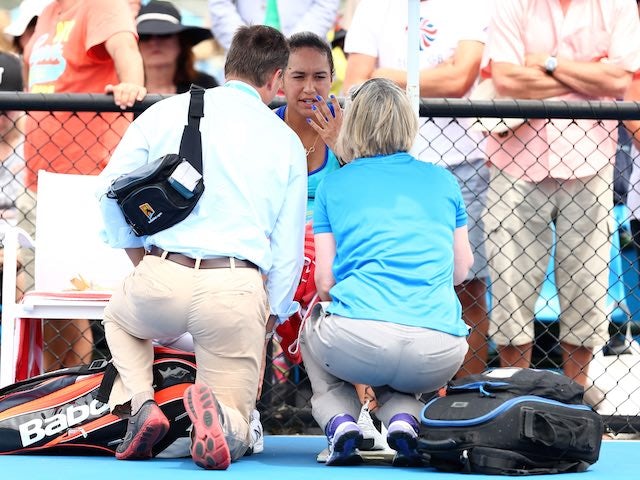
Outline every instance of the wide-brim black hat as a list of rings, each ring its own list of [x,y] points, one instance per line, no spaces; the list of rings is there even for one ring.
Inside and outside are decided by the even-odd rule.
[[[178,34],[185,37],[189,42],[193,46],[205,40],[213,38],[211,31],[202,27],[183,25],[181,15],[175,6],[168,1],[156,0],[152,0],[140,9],[139,13],[136,19],[138,35],[163,35]]]

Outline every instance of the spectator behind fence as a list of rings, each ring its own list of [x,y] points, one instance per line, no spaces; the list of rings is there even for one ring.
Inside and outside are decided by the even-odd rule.
[[[629,188],[626,203],[629,209],[630,219],[629,223],[634,246],[637,255],[640,259],[640,153],[638,149],[640,145],[640,122],[636,120],[628,120],[624,122],[630,130],[634,132],[632,144],[628,146],[629,149],[628,154],[631,158],[632,162],[632,169],[629,181]],[[631,101],[640,101],[640,85],[632,85],[625,99]],[[634,80],[634,84],[639,83]]]
[[[485,222],[493,294],[492,331],[502,366],[529,367],[534,339],[534,306],[545,275],[554,240],[550,223],[555,223],[555,273],[561,309],[560,332],[564,374],[586,386],[588,367],[594,347],[608,340],[606,305],[610,254],[609,221],[612,204],[613,159],[616,151],[616,121],[554,119],[530,120],[506,135],[491,135],[487,143],[487,152],[492,165]],[[496,0],[487,45],[488,69],[499,94],[519,99],[598,100],[621,98],[640,64],[640,31],[636,7],[631,0],[573,2],[542,0]]]
[[[11,39],[14,48],[17,53],[22,54],[26,45],[33,34],[38,17],[46,6],[55,0],[24,0],[19,5],[15,16],[12,21],[4,30],[5,35]]]
[[[40,15],[33,35],[24,51],[29,93],[112,93],[116,104],[124,109],[145,96],[142,60],[137,46],[134,16],[128,0],[56,0],[47,6]],[[30,112],[27,119],[25,151],[26,169],[26,192],[16,201],[22,215],[18,224],[30,233],[35,234],[36,177],[39,169],[61,173],[97,174],[101,171],[130,121],[128,117],[118,113]],[[45,369],[51,369],[89,363],[92,357],[93,341],[88,320],[66,320],[57,327],[55,321],[45,323]],[[30,279],[29,289],[33,284],[33,256],[25,254],[24,260]]]
[[[0,231],[7,225],[15,226],[17,218],[15,202],[17,197],[24,188],[23,174],[24,170],[24,157],[23,153],[24,137],[23,131],[24,121],[24,112],[18,111],[3,111],[0,115],[0,173]],[[19,58],[12,53],[0,52],[0,92],[14,92],[23,90],[22,66]],[[24,272],[18,274],[17,285],[17,295],[23,294],[24,288]],[[0,249],[0,280],[2,279],[3,269],[3,249]],[[0,305],[2,305],[0,292]]]
[[[488,351],[487,337],[488,321],[486,296],[488,275],[482,214],[485,205],[488,182],[488,170],[482,146],[483,138],[481,133],[468,130],[470,123],[467,119],[437,118],[421,118],[419,133],[412,151],[419,160],[436,163],[447,167],[458,180],[467,209],[469,238],[474,252],[474,264],[466,280],[455,288],[463,308],[463,319],[472,329],[468,339],[470,347],[460,375],[479,373],[485,369]],[[475,83],[478,76],[489,19],[490,4],[488,0],[433,0],[420,3],[419,61],[421,97],[465,97]],[[361,0],[355,12],[345,42],[345,51],[349,54],[344,89],[374,77],[388,78],[405,88],[407,81],[407,7],[400,8],[394,0]]]
[[[627,198],[627,202],[630,212],[630,226],[634,247],[638,256],[640,256],[640,155],[639,151],[640,147],[640,120],[627,120],[624,123],[633,140],[629,148],[628,153],[633,163],[631,175],[629,181],[629,188]],[[630,86],[625,95],[624,100],[637,102],[640,101],[640,78],[634,78]],[[640,15],[640,0],[636,1]]]
[[[166,431],[169,422],[153,400],[152,338],[175,337],[189,331],[193,338],[197,364],[197,384],[185,391],[185,407],[193,422],[191,454],[196,464],[207,469],[226,469],[230,462],[243,456],[249,445],[249,417],[256,404],[266,331],[271,332],[277,316],[282,322],[297,310],[292,299],[302,266],[307,179],[304,149],[298,137],[265,105],[274,100],[289,53],[285,37],[279,31],[262,25],[238,29],[225,62],[226,85],[204,92],[204,116],[200,122],[205,190],[192,214],[179,224],[149,237],[134,237],[115,201],[101,196],[108,243],[117,248],[125,248],[136,265],[134,272],[114,294],[104,313],[106,339],[125,390],[113,393],[110,401],[112,408],[131,400],[131,417],[125,439],[115,452],[118,459],[148,458]],[[187,93],[160,101],[140,115],[129,128],[103,173],[105,188],[115,178],[178,148],[190,98]]]
[[[452,378],[462,363],[468,348],[466,338],[468,330],[461,317],[461,307],[453,286],[464,281],[473,262],[473,256],[468,239],[464,201],[456,179],[445,168],[417,160],[408,153],[418,132],[417,120],[404,91],[388,79],[373,79],[366,82],[354,93],[352,105],[347,108],[337,147],[338,153],[349,164],[326,177],[317,190],[314,217],[316,260],[315,280],[322,303],[315,307],[303,330],[301,349],[313,392],[311,402],[314,417],[327,436],[329,445],[328,466],[360,463],[357,451],[364,437],[355,420],[360,411],[360,402],[352,384],[373,385],[379,405],[376,415],[388,428],[388,444],[397,451],[396,463],[415,463],[419,461],[415,450],[419,415],[423,404],[417,399],[421,394],[435,392]]]
[[[204,88],[218,87],[218,83],[211,75],[195,70],[194,65],[195,58],[192,48],[199,43],[212,37],[210,30],[204,28],[182,24],[181,14],[171,2],[153,0],[141,8],[136,19],[140,51],[143,60],[145,76],[145,86],[149,93],[171,94],[187,92],[191,84],[196,84]]]
[[[339,0],[209,0],[209,10],[213,35],[226,51],[228,49],[234,32],[242,25],[259,24],[269,25],[281,31],[288,36],[296,32],[307,31],[315,33],[324,38],[335,23],[340,2]]]

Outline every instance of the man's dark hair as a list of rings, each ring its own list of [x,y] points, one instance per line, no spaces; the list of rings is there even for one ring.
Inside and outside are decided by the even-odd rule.
[[[261,25],[241,26],[234,35],[231,46],[226,56],[225,69],[225,77],[233,76],[248,80],[258,87],[264,86],[276,70],[285,68],[288,62],[289,52],[288,42],[282,33],[271,27]]]
[[[302,48],[309,48],[317,50],[320,53],[326,55],[330,69],[330,73],[334,75],[334,62],[331,48],[328,42],[313,32],[300,32],[294,34],[289,37],[289,48],[291,52],[295,51]]]

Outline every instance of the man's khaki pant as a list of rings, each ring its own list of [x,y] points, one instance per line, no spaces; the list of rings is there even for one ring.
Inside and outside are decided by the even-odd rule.
[[[233,460],[243,456],[249,444],[249,425],[250,413],[255,407],[264,343],[267,303],[263,280],[258,270],[250,268],[197,269],[183,266],[159,257],[147,255],[115,293],[105,311],[104,323],[106,338],[121,380],[114,387],[110,401],[111,408],[125,403],[135,396],[153,396],[152,375],[153,349],[151,339],[177,336],[187,331],[193,336],[197,367],[196,381],[210,387],[220,404],[224,420],[225,435]]]

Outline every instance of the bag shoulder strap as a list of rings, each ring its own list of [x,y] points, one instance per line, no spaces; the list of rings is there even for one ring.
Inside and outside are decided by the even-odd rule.
[[[112,362],[109,362],[106,367],[103,378],[98,389],[96,396],[96,400],[101,403],[106,404],[108,403],[113,386],[118,374],[118,372],[115,366]]]
[[[104,361],[104,375],[97,392],[95,399],[104,404],[108,403],[115,381],[118,375],[118,371],[112,361],[108,362]],[[188,352],[173,349],[168,347],[154,346],[154,367],[158,359],[169,359],[174,358],[189,362],[195,362],[195,354]]]
[[[201,137],[199,128],[200,120],[204,115],[204,97],[205,89],[192,83],[190,90],[190,99],[188,115],[188,122],[184,128],[179,151],[179,157],[186,159],[201,175],[203,170],[202,165],[202,150]]]

